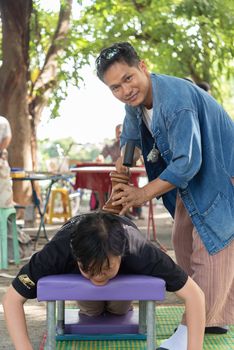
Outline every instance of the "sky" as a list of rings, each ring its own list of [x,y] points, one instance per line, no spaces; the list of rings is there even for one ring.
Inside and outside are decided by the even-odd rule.
[[[81,75],[83,76],[85,85],[78,88],[70,86],[67,99],[62,102],[60,108],[60,117],[54,119],[50,119],[50,113],[48,108],[43,111],[42,119],[38,129],[38,139],[42,140],[46,138],[53,140],[61,138],[72,137],[76,143],[99,143],[106,139],[115,139],[115,126],[123,122],[124,114],[124,105],[113,97],[109,90],[96,76],[94,70],[94,63],[89,66],[83,67]],[[46,10],[54,10],[58,11],[60,2],[57,0],[50,1],[46,0],[40,0],[41,6]],[[73,15],[80,13],[79,5],[74,0],[73,7]],[[89,4],[91,0],[84,0],[82,4]]]
[[[124,114],[124,105],[113,96],[108,87],[97,78],[94,72],[94,67],[86,67],[83,71],[84,83],[85,85],[80,87],[79,89],[71,86],[68,91],[68,98],[61,103],[60,112],[60,117],[53,119],[49,118],[50,114],[48,109],[45,109],[43,113],[41,122],[38,129],[38,139],[43,140],[41,139],[49,138],[53,140],[61,138],[72,137],[76,143],[97,143],[102,142],[105,138],[114,139],[115,135],[115,126],[123,122]]]

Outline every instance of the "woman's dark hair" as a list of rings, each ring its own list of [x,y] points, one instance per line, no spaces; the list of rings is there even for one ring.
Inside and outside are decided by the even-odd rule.
[[[83,215],[77,224],[76,228],[71,235],[71,245],[73,254],[75,258],[81,265],[83,271],[88,272],[92,275],[99,274],[105,261],[109,262],[108,255],[122,256],[124,254],[126,243],[126,237],[124,233],[124,229],[120,221],[118,216],[102,211],[98,211]]]
[[[121,61],[126,63],[130,66],[137,66],[140,60],[140,59],[137,53],[133,47],[127,42],[122,42],[118,43],[115,43],[112,45],[106,48],[102,49],[102,50],[96,60],[96,70],[98,78],[103,81],[103,76],[106,71],[113,63],[117,62],[121,62]]]

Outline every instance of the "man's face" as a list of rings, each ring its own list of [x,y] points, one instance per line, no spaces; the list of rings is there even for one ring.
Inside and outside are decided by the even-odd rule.
[[[109,257],[109,267],[107,261],[103,264],[101,272],[98,274],[93,276],[88,272],[84,272],[80,263],[78,261],[78,264],[81,274],[86,278],[90,280],[93,284],[101,286],[107,284],[109,280],[114,278],[117,274],[118,273],[121,261],[121,256],[117,256],[111,255]]]
[[[144,104],[148,108],[152,108],[152,89],[150,77],[146,67],[143,61],[140,61],[138,66],[130,66],[124,62],[115,62],[108,68],[103,77],[104,82],[110,89],[115,97],[124,103],[130,105],[134,107]]]

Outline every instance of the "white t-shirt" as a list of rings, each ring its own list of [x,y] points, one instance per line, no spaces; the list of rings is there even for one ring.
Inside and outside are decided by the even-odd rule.
[[[10,137],[11,135],[11,130],[10,125],[8,121],[5,117],[0,116],[0,144],[6,137]]]
[[[8,208],[13,206],[13,197],[12,186],[12,182],[10,174],[10,168],[7,159],[4,157],[0,157],[0,208]],[[7,137],[11,136],[11,130],[10,125],[7,119],[1,116],[0,117],[0,144]]]
[[[145,107],[143,107],[143,118],[146,125],[148,129],[151,133],[152,135],[151,127],[153,112],[153,108],[149,109],[148,109]]]

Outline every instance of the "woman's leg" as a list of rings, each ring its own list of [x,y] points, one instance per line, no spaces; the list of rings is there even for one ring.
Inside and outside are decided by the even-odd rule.
[[[105,311],[105,302],[103,301],[77,301],[78,306],[80,310],[79,312],[80,314],[84,314],[88,316],[97,316],[101,314]]]
[[[118,315],[122,315],[127,314],[127,312],[133,308],[132,303],[132,301],[107,301],[106,304],[105,309],[110,313]]]
[[[101,301],[77,301],[78,306],[80,310],[80,314],[84,314],[90,316],[97,316],[101,314],[106,311],[113,314],[119,315],[123,315],[127,313],[128,311],[132,309],[132,301],[105,301],[107,302]]]

